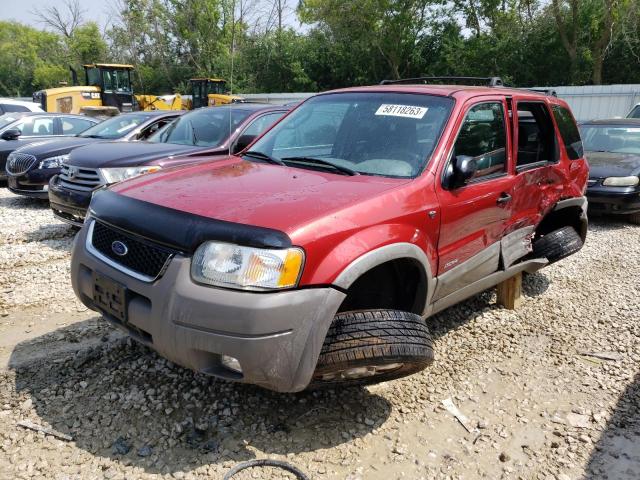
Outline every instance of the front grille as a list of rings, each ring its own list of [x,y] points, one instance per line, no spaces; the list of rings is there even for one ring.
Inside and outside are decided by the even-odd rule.
[[[161,275],[175,252],[171,250],[140,239],[109,226],[104,225],[98,221],[94,221],[91,245],[101,254],[117,264],[151,279],[155,279]],[[113,246],[114,242],[122,242],[126,247],[126,253],[118,256],[114,251]]]
[[[35,164],[37,160],[35,156],[27,154],[15,152],[9,155],[6,166],[6,170],[9,174],[17,176],[22,175],[31,169]]]
[[[85,168],[67,165],[63,165],[59,177],[59,181],[62,186],[69,189],[79,191],[91,191],[105,183],[102,179],[97,169]]]

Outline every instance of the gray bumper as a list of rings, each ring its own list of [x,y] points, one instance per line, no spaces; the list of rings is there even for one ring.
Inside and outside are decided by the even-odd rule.
[[[283,392],[300,391],[308,385],[314,370],[327,330],[345,295],[339,291],[330,287],[263,293],[244,292],[203,286],[192,282],[190,275],[190,258],[174,256],[162,277],[151,283],[138,280],[105,263],[88,252],[85,246],[88,224],[76,236],[72,254],[72,282],[75,293],[88,308],[97,310],[93,300],[93,270],[109,277],[128,288],[127,325],[111,317],[104,317],[173,362],[197,371],[231,380],[236,380]],[[221,365],[221,355],[232,356],[238,360],[242,368],[242,376]]]

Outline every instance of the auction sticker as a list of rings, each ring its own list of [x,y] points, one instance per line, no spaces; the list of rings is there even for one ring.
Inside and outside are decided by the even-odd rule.
[[[404,105],[386,104],[382,104],[378,109],[374,115],[390,116],[403,117],[409,118],[422,119],[428,110],[428,107],[423,107]]]

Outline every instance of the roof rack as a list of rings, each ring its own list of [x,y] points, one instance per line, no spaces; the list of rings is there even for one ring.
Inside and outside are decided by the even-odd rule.
[[[557,93],[555,89],[549,88],[523,88],[523,90],[527,90],[539,93],[542,93],[546,95],[551,96],[557,97]]]
[[[465,85],[476,85],[495,87],[500,87],[505,85],[500,77],[471,77],[449,76],[426,76],[424,77],[420,77],[392,80],[384,80],[379,84],[384,85],[415,83],[424,83],[448,81]]]

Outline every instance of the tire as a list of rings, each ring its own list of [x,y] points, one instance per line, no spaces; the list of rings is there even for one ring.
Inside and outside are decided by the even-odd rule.
[[[398,378],[418,372],[432,363],[434,358],[432,338],[424,321],[420,316],[407,312],[392,310],[361,310],[339,313],[335,317],[326,336],[311,383],[308,388],[317,388],[371,384]]]
[[[630,214],[628,217],[629,222],[638,225],[640,225],[640,213],[636,213],[634,214]]]
[[[579,251],[583,247],[583,242],[581,238],[573,227],[567,226],[550,232],[534,241],[532,246],[533,250],[530,258],[547,258],[550,264],[554,263]]]

